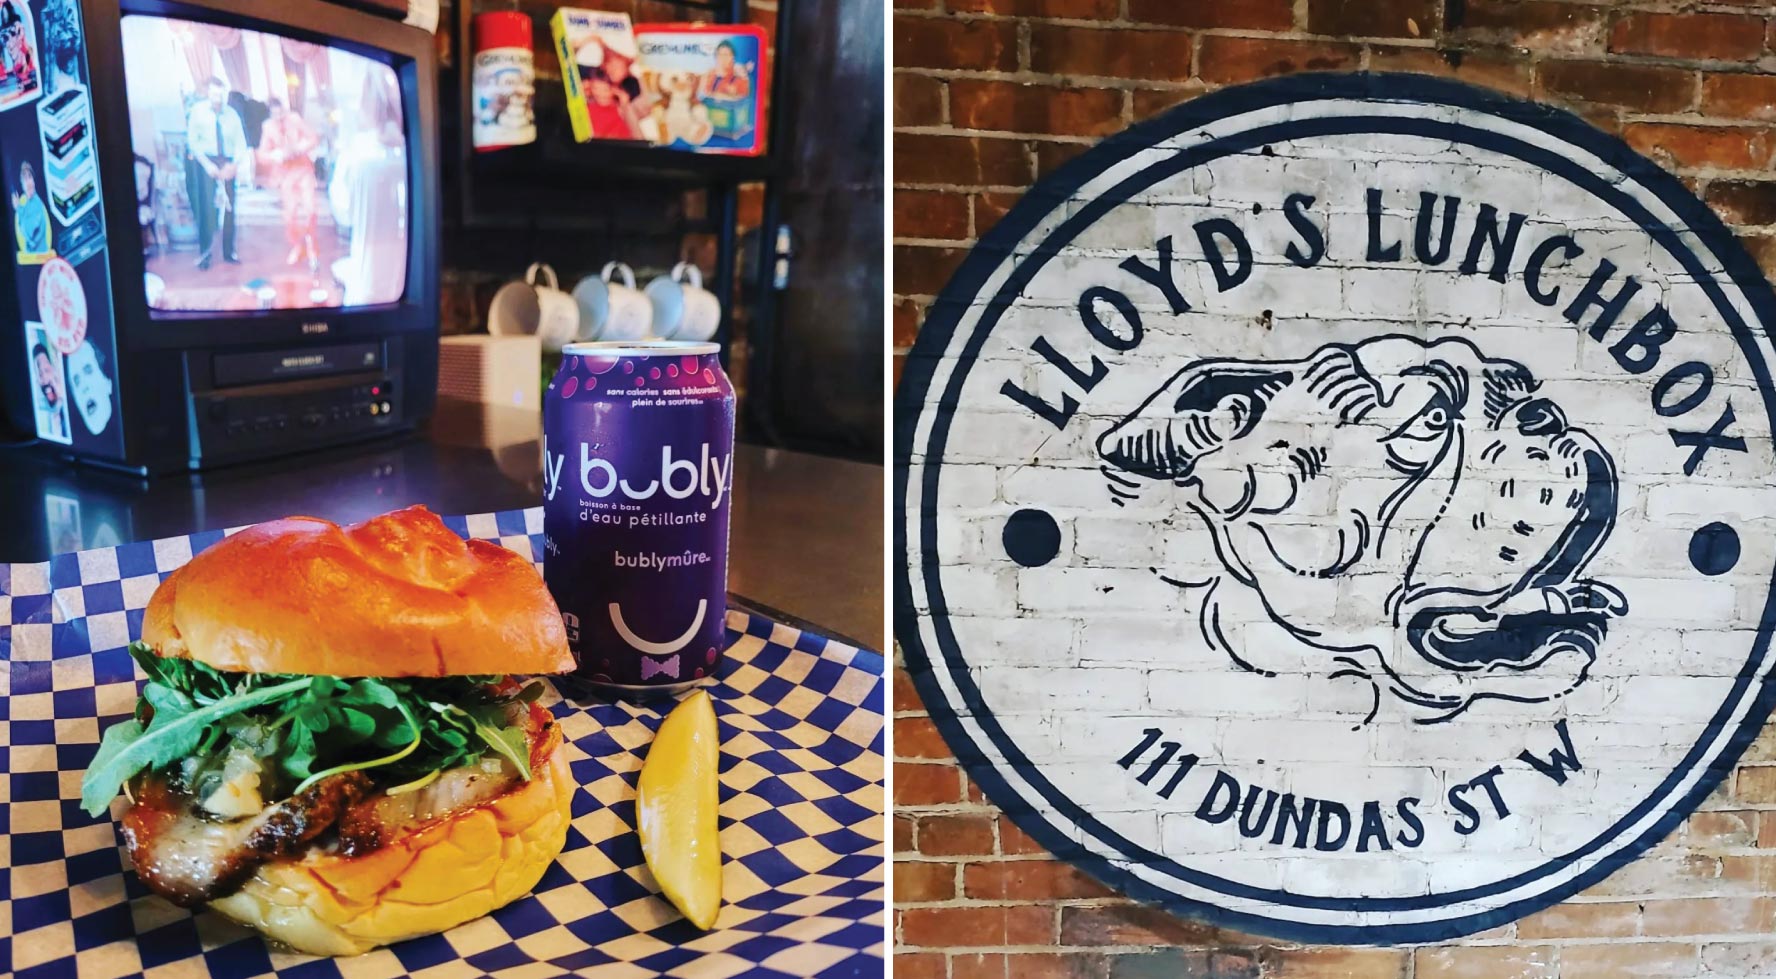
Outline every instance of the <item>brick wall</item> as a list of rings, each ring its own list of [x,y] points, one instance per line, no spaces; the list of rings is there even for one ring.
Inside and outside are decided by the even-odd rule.
[[[895,352],[904,355],[930,302],[971,245],[1032,182],[1102,137],[1205,91],[1258,78],[1306,70],[1373,69],[1437,74],[1568,106],[1685,177],[1742,235],[1765,268],[1776,267],[1776,182],[1768,172],[1776,143],[1776,27],[1769,3],[1574,3],[1534,0],[896,0],[893,17]]]
[[[1367,68],[1435,73],[1568,106],[1683,176],[1736,230],[1767,270],[1776,260],[1776,179],[1769,174],[1776,133],[1776,24],[1767,5],[1717,3],[1700,5],[1396,0],[898,0],[895,15],[895,344],[903,356],[928,305],[972,244],[1038,178],[1097,139],[1207,89],[1298,70]],[[1232,976],[1590,977],[1776,976],[1776,806],[1776,730],[1768,729],[1721,788],[1666,841],[1598,886],[1569,902],[1463,941],[1413,948],[1305,947],[1231,932],[1133,904],[1046,854],[990,806],[956,766],[903,671],[894,691],[896,974],[902,978]]]

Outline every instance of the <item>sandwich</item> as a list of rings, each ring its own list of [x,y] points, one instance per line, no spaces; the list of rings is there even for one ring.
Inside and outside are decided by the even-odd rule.
[[[226,537],[168,576],[151,597],[133,657],[148,679],[132,717],[108,728],[81,785],[84,809],[99,816],[121,792],[120,821],[130,859],[145,886],[183,907],[206,905],[304,953],[342,956],[453,927],[515,901],[537,883],[564,846],[574,784],[557,724],[536,702],[542,682],[521,683],[514,675],[560,673],[574,668],[560,613],[530,561],[493,543],[461,539],[425,508],[413,507],[345,528],[307,516],[271,521]]]

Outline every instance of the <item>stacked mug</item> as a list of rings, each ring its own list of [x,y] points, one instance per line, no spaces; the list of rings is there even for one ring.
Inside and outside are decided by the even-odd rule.
[[[628,265],[614,261],[606,264],[598,275],[584,277],[574,288],[573,293],[580,315],[580,334],[576,339],[622,342],[630,342],[648,339],[653,333],[651,309],[646,296],[636,286],[634,273]],[[613,281],[613,274],[620,275],[621,281]]]
[[[647,285],[645,293],[651,308],[653,329],[658,338],[682,341],[707,341],[715,335],[721,320],[720,302],[713,293],[703,287],[701,274],[697,267],[687,262],[679,262],[667,275],[656,278]]]
[[[633,342],[651,339],[706,342],[715,335],[721,320],[720,300],[703,286],[699,269],[684,261],[638,290],[634,272],[626,263],[607,262],[598,275],[583,277],[570,293],[562,290],[554,270],[545,263],[532,263],[522,280],[507,283],[494,295],[489,311],[489,332],[494,335],[536,335],[545,351],[558,352],[568,342],[585,341]]]

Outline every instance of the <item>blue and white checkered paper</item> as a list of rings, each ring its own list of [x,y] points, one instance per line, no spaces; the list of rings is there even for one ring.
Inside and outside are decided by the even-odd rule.
[[[184,911],[147,891],[130,869],[114,819],[87,817],[78,807],[80,781],[105,727],[130,716],[140,682],[125,645],[139,634],[145,606],[159,579],[225,534],[210,532],[58,556],[46,563],[0,566],[0,695],[0,976],[105,978],[142,976],[445,977],[494,975],[506,979],[588,974],[610,979],[853,976],[884,974],[883,657],[735,610],[728,613],[730,647],[711,691],[721,729],[721,826],[725,904],[715,931],[700,933],[657,894],[633,830],[635,780],[662,713],[654,705],[568,703],[552,692],[545,701],[562,725],[578,786],[566,848],[531,894],[479,921],[349,959],[322,959],[277,949],[212,911]],[[457,533],[498,542],[528,556],[540,554],[540,509],[444,519]]]

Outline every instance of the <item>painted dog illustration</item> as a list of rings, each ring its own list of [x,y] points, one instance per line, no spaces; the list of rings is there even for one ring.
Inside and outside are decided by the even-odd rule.
[[[1376,698],[1364,723],[1373,719],[1386,690],[1421,724],[1450,720],[1483,697],[1535,703],[1564,695],[1584,682],[1612,619],[1626,613],[1627,601],[1618,589],[1582,575],[1615,524],[1617,483],[1612,457],[1586,431],[1569,426],[1558,404],[1537,394],[1540,384],[1521,363],[1486,357],[1467,340],[1382,336],[1353,345],[1327,344],[1300,361],[1200,360],[1181,369],[1135,411],[1101,434],[1097,448],[1119,496],[1152,480],[1172,483],[1212,537],[1215,554],[1198,567],[1166,577],[1178,585],[1202,586],[1202,636],[1246,669],[1265,674],[1305,669],[1370,680]],[[1258,624],[1240,629],[1237,644],[1226,635],[1232,623]]]

